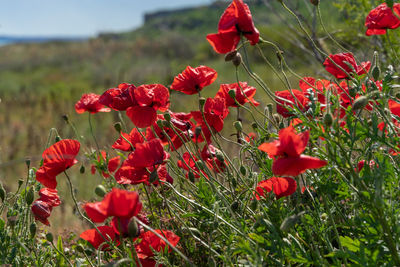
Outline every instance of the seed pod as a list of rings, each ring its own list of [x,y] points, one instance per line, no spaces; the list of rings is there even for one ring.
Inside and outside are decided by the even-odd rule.
[[[33,187],[29,187],[31,188],[27,191],[29,192],[26,192],[25,200],[28,205],[31,205],[33,203],[34,197],[34,192]]]
[[[106,188],[102,185],[100,184],[96,186],[95,190],[95,194],[100,197],[104,197],[107,193]]]
[[[116,122],[114,125],[114,128],[119,134],[122,130],[122,126],[120,122]]]
[[[52,233],[47,233],[46,236],[46,240],[52,243],[54,239]]]
[[[128,224],[128,233],[129,237],[134,238],[138,237],[140,233],[139,228],[136,221],[135,217],[132,217]]]
[[[241,132],[243,128],[242,125],[243,124],[239,121],[235,121],[233,124],[233,125],[238,132]]]
[[[225,57],[225,61],[227,62],[233,60],[237,53],[237,50],[233,50],[235,51],[232,51],[226,54]]]
[[[216,151],[215,155],[216,157],[219,161],[224,162],[225,161],[224,156],[224,155],[221,151],[217,150],[219,151]]]
[[[369,99],[365,96],[361,96],[355,100],[353,104],[352,108],[354,111],[361,110],[368,104]]]
[[[333,119],[332,114],[328,112],[328,114],[327,112],[324,116],[324,123],[326,127],[330,127],[333,123]]]
[[[32,239],[36,234],[37,226],[36,228],[36,223],[34,222],[32,223],[31,224],[29,228],[31,237]]]
[[[236,54],[232,60],[233,65],[237,67],[241,64],[242,60],[242,57],[240,53],[236,53]]]
[[[233,89],[232,89],[228,91],[228,95],[232,98],[235,99],[236,95],[236,91]]]
[[[242,175],[246,175],[247,170],[246,169],[243,165],[241,166],[240,167],[240,172]]]
[[[171,121],[171,115],[169,113],[165,113],[164,115],[164,119],[169,122]]]
[[[205,104],[206,100],[204,97],[200,97],[199,100],[200,107],[203,108]]]

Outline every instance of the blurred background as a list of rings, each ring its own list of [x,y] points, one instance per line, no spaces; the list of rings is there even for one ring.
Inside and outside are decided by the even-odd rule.
[[[80,135],[85,136],[86,150],[95,147],[89,133],[88,114],[75,114],[74,105],[83,93],[93,92],[99,94],[123,82],[139,85],[146,83],[161,83],[168,87],[175,76],[188,66],[208,65],[218,71],[219,77],[213,85],[203,90],[205,96],[214,96],[221,83],[236,83],[235,70],[231,63],[224,62],[224,56],[216,54],[206,40],[206,34],[217,32],[218,19],[231,1],[191,0],[149,0],[143,1],[121,0],[71,0],[67,1],[41,0],[3,1],[0,16],[0,180],[9,191],[16,188],[17,180],[26,176],[25,158],[31,158],[31,166],[39,167],[41,154],[47,145],[50,129],[55,128],[62,138],[76,138],[74,131],[63,119],[66,114],[76,127]],[[292,70],[302,76],[312,76],[322,79],[326,74],[320,64],[324,59],[312,46],[298,26],[297,21],[286,12],[276,0],[253,0],[247,1],[253,16],[254,22],[264,39],[277,43]],[[366,46],[364,31],[363,18],[355,17],[345,0],[321,1],[320,9],[326,28],[349,49],[364,46],[357,56],[363,61],[372,59],[373,50],[379,43],[379,39]],[[309,0],[294,0],[285,2],[298,15],[318,46],[328,53],[342,52],[336,49],[319,23],[317,11]],[[118,113],[103,113],[93,115],[95,132],[101,147],[108,151],[118,136],[112,125],[118,119]],[[70,172],[78,191],[79,199],[89,200],[94,197],[94,187],[103,180],[99,175],[93,176],[87,172],[91,165],[82,159],[80,164],[84,164],[87,170],[85,174],[79,174],[79,165],[74,167]],[[284,90],[285,86],[265,63],[255,48],[249,48],[246,57],[252,68],[273,90]],[[171,110],[188,112],[198,106],[195,98],[171,92]],[[50,219],[58,230],[70,224],[71,207],[63,204]],[[270,63],[279,70],[280,66],[274,47],[262,45],[262,49]],[[65,180],[61,174],[58,178],[61,198],[69,203]],[[269,100],[259,87],[255,99],[261,102],[261,110]],[[298,88],[298,79],[285,67],[288,76],[294,89]],[[228,118],[226,134],[230,134],[235,113]],[[363,1],[366,15],[376,1]],[[256,86],[242,71],[239,79]],[[251,122],[250,118],[243,116],[244,123]]]

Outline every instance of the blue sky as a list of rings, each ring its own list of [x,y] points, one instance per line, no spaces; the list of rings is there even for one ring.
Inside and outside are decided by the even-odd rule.
[[[100,32],[121,31],[125,31],[140,26],[143,21],[143,13],[159,10],[208,4],[213,0],[7,0],[1,1],[0,18],[0,35],[29,36],[93,36]]]

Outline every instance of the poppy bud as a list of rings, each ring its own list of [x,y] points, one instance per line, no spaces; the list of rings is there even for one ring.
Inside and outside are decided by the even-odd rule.
[[[46,236],[46,240],[52,243],[54,239],[53,240],[53,236],[52,233],[47,233]]]
[[[319,0],[310,0],[310,3],[316,6],[318,6],[319,2]]]
[[[393,8],[394,2],[393,0],[385,0],[386,3],[388,7]]]
[[[372,76],[376,82],[379,78],[380,74],[380,69],[378,65],[375,65],[372,70]]]
[[[18,182],[18,187],[21,187],[22,183],[23,185],[24,180],[23,179],[19,179]]]
[[[368,99],[366,96],[361,96],[355,100],[353,104],[352,109],[355,111],[363,109],[368,103],[369,100]]]
[[[205,167],[202,161],[198,161],[197,160],[196,165],[199,170],[204,170]]]
[[[233,125],[238,132],[241,132],[242,130],[242,123],[239,121],[235,121],[233,124]]]
[[[107,192],[105,187],[102,185],[100,184],[96,186],[95,190],[95,194],[100,197],[104,197],[105,196]]]
[[[58,135],[55,137],[55,141],[56,143],[62,140],[62,138]]]
[[[195,137],[197,138],[201,135],[201,131],[202,131],[201,127],[196,127],[195,130]]]
[[[25,161],[25,165],[26,163],[28,170],[30,167],[31,159],[30,158],[26,158]]]
[[[256,199],[253,199],[251,203],[250,202],[250,207],[253,211],[256,210],[258,204]]]
[[[200,97],[199,100],[199,102],[201,109],[204,107],[206,100],[204,97]]]
[[[153,183],[157,181],[158,179],[158,175],[157,170],[153,170],[150,175],[149,180],[150,183]]]
[[[224,155],[221,151],[217,150],[219,151],[216,151],[215,155],[216,157],[219,161],[224,162],[225,161],[224,156]]]
[[[163,128],[164,127],[163,124],[163,120],[157,120],[157,122],[156,122],[158,127]]]
[[[225,57],[225,61],[227,62],[233,60],[237,53],[237,50],[233,50],[235,51],[232,51],[226,54]]]
[[[163,126],[166,127],[170,127],[170,122],[165,120],[163,120],[162,123]]]
[[[119,133],[121,133],[122,129],[121,123],[120,122],[116,122],[114,125],[114,129]]]
[[[350,87],[349,90],[349,95],[354,98],[356,96],[357,92],[356,88],[354,87]]]
[[[26,192],[25,200],[28,205],[31,205],[34,199],[34,192],[33,187],[29,187],[31,188],[27,191],[29,192]]]
[[[241,166],[240,167],[240,172],[242,175],[246,175],[247,170],[246,169],[243,165]]]
[[[164,115],[164,119],[169,122],[171,121],[171,115],[169,113],[165,113]]]
[[[85,251],[83,246],[80,244],[79,243],[76,247],[76,250],[81,253],[85,253],[83,252]]]
[[[36,235],[36,228],[37,230],[36,223],[34,222],[32,222],[29,229],[30,230],[30,234],[32,238]]]
[[[242,60],[242,57],[240,53],[236,53],[236,54],[232,60],[233,65],[237,67],[241,64]]]
[[[129,237],[133,238],[138,237],[140,233],[135,217],[132,217],[130,221],[129,222],[128,227],[128,231]]]
[[[233,177],[232,176],[231,180],[233,188],[236,188],[237,186],[237,180]]]
[[[228,95],[232,98],[235,99],[236,95],[236,91],[232,89],[228,91]]]
[[[324,123],[326,127],[330,127],[331,126],[333,122],[333,118],[331,112],[330,114],[329,112],[325,114],[324,117]]]
[[[253,129],[257,129],[258,127],[257,123],[255,122],[254,121],[251,125]]]
[[[194,172],[189,171],[188,176],[189,180],[193,183],[195,182],[195,177],[193,173]]]
[[[81,165],[80,169],[79,170],[81,174],[85,173],[85,169],[84,165]]]

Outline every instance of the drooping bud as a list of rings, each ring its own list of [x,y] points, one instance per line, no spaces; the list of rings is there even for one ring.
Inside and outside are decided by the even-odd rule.
[[[237,50],[233,50],[235,51],[232,51],[226,54],[225,57],[225,61],[227,62],[233,60],[237,53]]]
[[[273,118],[276,123],[279,123],[280,122],[280,118],[279,114],[275,113],[274,115],[273,113]]]
[[[156,123],[158,127],[163,128],[164,127],[163,124],[163,120],[157,120]]]
[[[52,243],[54,239],[52,233],[47,233],[46,236],[46,240]]]
[[[82,164],[79,170],[81,174],[85,173],[85,166],[83,165]]]
[[[169,113],[165,113],[164,115],[164,119],[169,122],[171,121],[171,115]]]
[[[119,133],[121,133],[122,129],[121,123],[120,122],[116,122],[114,125],[114,129]]]
[[[37,230],[36,223],[34,222],[32,222],[29,228],[31,237],[32,239],[36,234],[36,228]]]
[[[372,69],[372,76],[376,82],[379,78],[380,74],[381,71],[379,65],[379,60],[378,53],[376,50],[374,53],[374,67]]]
[[[128,229],[128,233],[129,237],[134,238],[138,237],[140,233],[135,217],[132,217],[130,221],[129,220]]]
[[[276,50],[276,55],[279,62],[281,62],[283,57],[283,51],[281,50],[277,51]]]
[[[31,205],[34,199],[34,192],[33,187],[29,187],[31,188],[27,191],[29,192],[26,192],[25,200],[28,205]]]
[[[236,95],[236,91],[232,89],[228,91],[228,95],[232,98],[235,99]]]
[[[237,67],[241,64],[242,60],[242,57],[240,53],[236,53],[236,54],[232,60],[233,65]]]
[[[241,166],[240,167],[240,172],[242,175],[246,175],[247,170],[246,169],[243,165]]]
[[[325,114],[324,117],[324,124],[326,127],[330,127],[333,123],[333,118],[331,113],[329,112]]]
[[[100,197],[104,197],[107,193],[107,191],[105,187],[102,185],[100,184],[96,186],[95,190],[95,194]]]
[[[241,132],[243,128],[242,125],[243,124],[239,121],[235,121],[233,124],[233,125],[238,132]]]
[[[216,151],[215,155],[216,157],[219,161],[224,162],[225,161],[224,154],[220,151],[218,151],[220,150]]]
[[[368,103],[369,99],[365,96],[361,96],[355,100],[353,104],[352,109],[355,111],[363,109]]]

